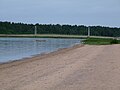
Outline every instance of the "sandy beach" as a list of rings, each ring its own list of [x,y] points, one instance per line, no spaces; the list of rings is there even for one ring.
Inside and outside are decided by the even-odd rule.
[[[66,49],[62,49],[48,54],[42,55],[38,55],[34,57],[30,58],[27,58],[20,61],[11,62],[4,64],[0,64],[0,90],[120,90],[120,45],[102,45],[98,46],[94,45],[76,45],[76,46]]]

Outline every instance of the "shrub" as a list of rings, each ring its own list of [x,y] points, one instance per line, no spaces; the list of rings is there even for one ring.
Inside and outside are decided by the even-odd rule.
[[[119,43],[118,40],[114,39],[112,40],[111,40],[110,44],[118,44]]]

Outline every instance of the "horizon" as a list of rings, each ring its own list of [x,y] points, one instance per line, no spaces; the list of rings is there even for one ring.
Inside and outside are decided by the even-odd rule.
[[[86,25],[80,24],[82,25],[78,24],[61,24],[57,23],[53,24],[49,23],[28,23],[20,22],[16,22],[4,21],[0,21],[0,22],[4,22],[2,23],[6,22],[10,23],[13,24],[11,23],[20,24],[18,23],[25,24],[30,24],[37,25],[35,24],[44,25],[58,25],[56,24],[61,25],[67,25],[76,26],[74,25],[81,26],[90,27],[94,27],[95,26],[95,27],[99,26],[102,27],[115,28],[120,28],[120,27],[110,26],[106,26],[98,25],[92,25],[88,26],[90,25]]]

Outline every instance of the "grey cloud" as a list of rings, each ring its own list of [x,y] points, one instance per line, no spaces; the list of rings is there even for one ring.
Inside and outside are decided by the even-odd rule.
[[[71,24],[78,24],[91,25],[95,25],[114,26],[118,26],[119,28],[120,18],[120,1],[118,0],[0,0],[0,9],[1,7],[0,14],[0,20],[3,21],[13,21],[17,22],[36,23],[58,23],[62,24],[66,23]]]

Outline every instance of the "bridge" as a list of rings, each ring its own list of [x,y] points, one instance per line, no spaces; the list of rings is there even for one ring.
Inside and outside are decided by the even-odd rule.
[[[45,38],[49,37],[47,38],[85,38],[89,37],[94,38],[109,38],[113,39],[116,37],[111,37],[99,36],[95,36],[81,35],[67,35],[53,34],[0,34],[0,37],[39,37],[43,38],[41,37]],[[115,38],[118,39],[120,40],[120,37]]]

